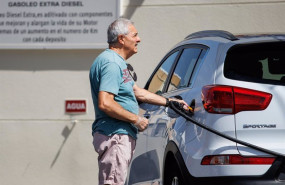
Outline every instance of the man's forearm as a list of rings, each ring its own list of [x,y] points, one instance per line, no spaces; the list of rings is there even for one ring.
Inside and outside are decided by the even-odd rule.
[[[137,99],[138,100],[145,103],[153,104],[163,106],[168,106],[169,101],[176,101],[183,104],[187,107],[189,106],[184,100],[181,100],[173,98],[169,98],[169,99],[162,96],[158,95],[154,93],[152,93],[135,85],[134,88],[134,92]],[[189,108],[185,108],[187,109]]]
[[[131,123],[135,123],[137,121],[138,117],[137,115],[130,112],[126,110],[119,104],[114,100],[114,96],[112,94],[105,92],[99,92],[98,105],[99,109],[106,113],[109,116],[113,118],[117,119]]]
[[[110,93],[102,91],[100,93],[99,91],[98,102],[99,109],[106,113],[109,116],[116,119],[124,121],[130,123],[134,124],[138,129],[140,131],[142,131],[146,129],[148,125],[148,120],[144,118],[130,112],[126,110],[118,103],[114,100],[114,95]]]
[[[150,92],[144,89],[137,87],[134,89],[135,95],[137,99],[138,100],[142,102],[152,104],[164,106],[166,105],[166,98],[165,98],[161,96]]]
[[[116,119],[131,123],[136,123],[138,116],[137,115],[130,112],[126,110],[122,107],[116,102],[114,101],[113,105],[110,107],[103,110],[107,115]]]

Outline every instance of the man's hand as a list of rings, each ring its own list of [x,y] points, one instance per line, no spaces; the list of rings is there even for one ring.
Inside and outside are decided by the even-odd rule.
[[[183,108],[185,111],[189,111],[193,112],[193,110],[184,100],[174,99],[169,99],[169,101],[174,101],[178,102],[183,105]]]
[[[148,126],[149,123],[147,119],[143,117],[138,116],[138,118],[135,124],[134,122],[134,124],[138,129],[140,132],[144,131]]]

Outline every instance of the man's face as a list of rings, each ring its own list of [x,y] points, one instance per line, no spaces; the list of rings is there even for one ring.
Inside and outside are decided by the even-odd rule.
[[[137,48],[138,43],[140,42],[140,37],[139,39],[138,33],[136,29],[133,25],[130,25],[129,28],[129,33],[126,35],[124,35],[124,46],[125,50],[127,53],[128,58],[134,54],[137,53],[138,49]]]

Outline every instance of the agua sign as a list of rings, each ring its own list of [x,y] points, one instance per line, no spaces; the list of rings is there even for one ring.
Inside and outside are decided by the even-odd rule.
[[[86,113],[87,111],[87,107],[86,109],[87,105],[86,100],[65,100],[65,112],[68,114],[82,113]]]

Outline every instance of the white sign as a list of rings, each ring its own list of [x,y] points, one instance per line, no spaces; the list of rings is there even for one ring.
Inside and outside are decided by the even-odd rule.
[[[38,48],[103,48],[107,47],[107,28],[110,23],[119,17],[120,12],[120,0],[0,0],[0,48],[31,48],[29,49]]]

